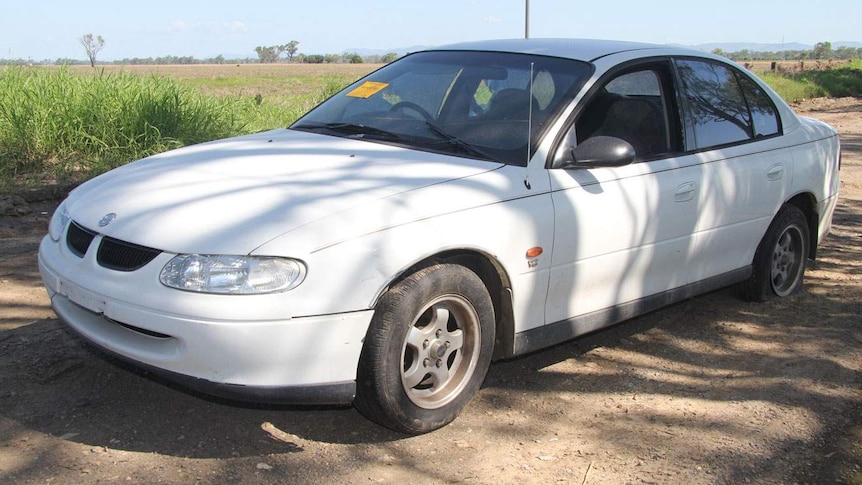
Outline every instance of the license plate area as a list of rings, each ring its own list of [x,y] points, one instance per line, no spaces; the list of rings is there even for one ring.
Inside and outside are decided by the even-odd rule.
[[[68,281],[61,279],[59,287],[59,293],[65,296],[71,301],[88,310],[100,314],[104,313],[106,301],[97,294]]]

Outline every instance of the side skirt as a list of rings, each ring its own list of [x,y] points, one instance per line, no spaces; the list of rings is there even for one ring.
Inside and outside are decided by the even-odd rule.
[[[743,281],[749,278],[753,269],[748,266],[694,283],[609,308],[528,330],[515,335],[512,356],[536,351],[618,323],[680,301]]]

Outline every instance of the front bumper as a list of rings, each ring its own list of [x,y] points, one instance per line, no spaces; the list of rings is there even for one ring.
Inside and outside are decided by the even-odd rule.
[[[286,306],[279,302],[289,298],[289,293],[264,296],[204,295],[165,288],[152,275],[160,269],[159,261],[153,261],[149,270],[133,277],[99,267],[90,261],[67,254],[65,246],[46,237],[40,246],[39,267],[54,309],[60,319],[85,338],[105,351],[198,391],[235,399],[292,404],[346,404],[352,401],[360,352],[372,314],[371,310],[319,316],[275,318]],[[111,281],[121,277],[126,281]]]

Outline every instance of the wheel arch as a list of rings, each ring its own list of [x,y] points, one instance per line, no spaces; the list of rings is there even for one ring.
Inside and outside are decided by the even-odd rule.
[[[787,201],[784,205],[792,205],[800,209],[805,216],[809,230],[808,253],[807,257],[812,260],[816,259],[818,242],[818,237],[819,215],[817,212],[817,207],[815,195],[807,191],[794,196]]]
[[[493,359],[497,360],[514,356],[514,333],[515,325],[511,281],[506,270],[498,260],[489,254],[477,249],[451,249],[427,257],[409,266],[395,276],[385,288],[389,288],[410,275],[424,268],[435,264],[446,263],[458,264],[471,270],[482,280],[491,298],[495,315],[495,332],[496,336],[494,348]],[[377,296],[374,302],[374,308],[385,290]]]

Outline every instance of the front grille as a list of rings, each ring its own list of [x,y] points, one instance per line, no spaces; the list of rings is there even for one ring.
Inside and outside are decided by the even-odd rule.
[[[97,263],[106,268],[119,271],[130,272],[139,269],[147,264],[160,254],[160,250],[134,244],[103,236],[97,252]],[[98,234],[81,226],[77,223],[72,221],[67,232],[66,243],[70,251],[82,259],[95,238]]]
[[[97,261],[100,265],[109,269],[128,272],[137,270],[144,266],[161,253],[162,251],[133,244],[108,237],[104,237],[101,242],[97,255]]]
[[[83,258],[89,247],[89,246],[97,234],[80,226],[76,223],[72,221],[67,232],[66,243],[71,252],[77,256]]]

